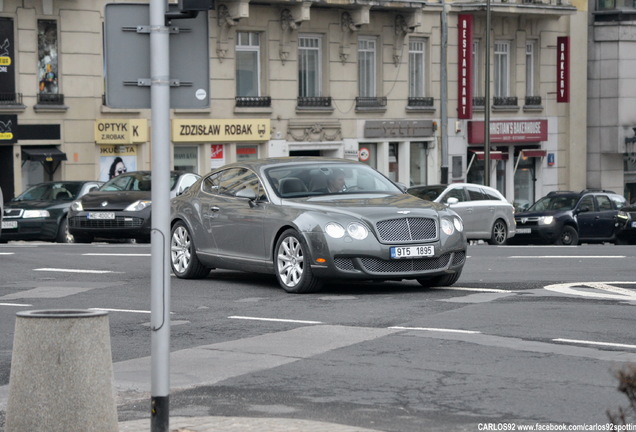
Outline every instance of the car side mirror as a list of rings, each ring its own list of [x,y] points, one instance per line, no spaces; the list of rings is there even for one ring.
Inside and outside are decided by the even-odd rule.
[[[578,208],[578,213],[580,213],[589,212],[590,210],[591,209],[587,206],[584,206],[579,209]]]
[[[239,198],[246,198],[250,200],[251,201],[257,200],[257,196],[254,190],[249,188],[245,188],[236,192],[235,196]]]
[[[408,187],[404,184],[399,182],[394,182],[394,183],[402,192],[403,193],[407,193],[407,191]]]
[[[455,204],[459,202],[458,198],[454,197],[450,197],[446,200],[446,204],[450,206],[451,205]]]

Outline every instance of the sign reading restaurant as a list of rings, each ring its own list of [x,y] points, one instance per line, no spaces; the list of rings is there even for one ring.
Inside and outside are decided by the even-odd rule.
[[[248,119],[244,120],[238,119],[172,119],[172,142],[213,142],[262,141],[269,140],[270,132],[270,119]]]
[[[548,124],[547,120],[543,119],[541,120],[517,120],[495,121],[490,121],[490,141],[498,143],[511,143],[532,142],[547,141],[548,134],[547,130]],[[484,121],[468,121],[468,144],[484,144]]]
[[[458,17],[458,40],[459,44],[458,51],[458,119],[468,119],[472,118],[472,79],[473,67],[472,63],[473,27],[473,15],[461,14]]]

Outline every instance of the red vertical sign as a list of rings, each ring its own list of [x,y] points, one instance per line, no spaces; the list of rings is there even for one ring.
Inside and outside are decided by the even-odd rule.
[[[569,37],[566,36],[562,37],[557,37],[557,103],[566,103],[570,101],[569,81],[570,63]]]
[[[472,72],[473,68],[472,61],[472,49],[473,15],[460,14],[458,17],[458,119],[472,119]]]

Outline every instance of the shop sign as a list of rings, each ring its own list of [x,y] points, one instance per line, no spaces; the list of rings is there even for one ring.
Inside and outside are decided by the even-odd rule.
[[[510,120],[506,121],[490,121],[490,142],[501,143],[516,143],[546,141],[548,136],[547,131],[548,124],[547,120]],[[468,144],[484,144],[484,121],[470,121],[468,124]]]
[[[435,130],[433,121],[427,120],[396,120],[392,121],[366,121],[364,128],[364,138],[398,138],[421,137],[428,137],[433,136]]]
[[[460,14],[458,17],[458,38],[459,42],[458,55],[458,119],[468,119],[472,118],[472,63],[473,15]]]
[[[137,145],[101,145],[99,148],[99,160],[100,170],[99,181],[107,181],[121,174],[137,170]]]
[[[17,115],[0,115],[0,143],[17,143],[17,136],[18,122],[17,124],[18,119]]]
[[[11,95],[16,93],[15,83],[14,40],[14,31],[13,20],[9,19],[0,19],[0,93]]]
[[[95,142],[98,144],[123,144],[143,143],[148,141],[148,128],[146,119],[130,119],[126,120],[108,119],[96,119],[94,130]]]
[[[565,37],[557,37],[557,103],[564,103],[569,102],[569,62],[570,58],[569,45],[569,37],[563,36]]]
[[[213,142],[262,141],[269,140],[270,126],[270,119],[248,119],[244,120],[238,119],[172,119],[172,142]]]

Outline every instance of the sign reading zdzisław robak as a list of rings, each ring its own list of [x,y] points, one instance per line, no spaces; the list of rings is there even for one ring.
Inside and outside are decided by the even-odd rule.
[[[172,119],[172,142],[216,142],[223,141],[227,142],[248,141],[262,141],[269,140],[270,134],[270,119],[264,119]]]

